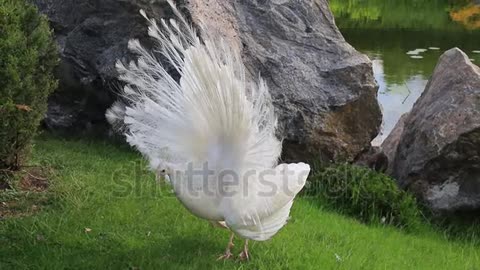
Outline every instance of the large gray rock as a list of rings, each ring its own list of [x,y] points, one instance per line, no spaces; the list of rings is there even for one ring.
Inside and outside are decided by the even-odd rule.
[[[404,130],[405,125],[405,121],[408,117],[408,113],[404,113],[397,122],[395,126],[389,134],[388,136],[383,142],[381,146],[381,150],[385,155],[386,156],[389,163],[387,170],[388,173],[391,173],[393,169],[393,161],[395,158],[397,149]]]
[[[52,130],[69,132],[88,131],[96,127],[107,127],[104,115],[105,111],[112,103],[120,86],[116,79],[117,75],[114,65],[117,59],[128,58],[127,41],[132,38],[138,38],[148,43],[145,19],[138,13],[139,9],[144,9],[153,16],[160,17],[165,16],[164,11],[168,10],[166,1],[136,0],[33,0],[41,12],[47,15],[54,30],[62,61],[57,71],[60,82],[59,90],[50,98],[48,111],[45,121],[46,126]]]
[[[296,1],[274,0],[269,1],[257,0],[190,0],[179,3],[195,24],[201,23],[210,31],[216,31],[241,51],[251,76],[256,76],[260,73],[268,82],[278,112],[280,126],[279,135],[284,138],[286,158],[293,159],[318,156],[329,159],[351,159],[367,147],[378,132],[381,121],[381,114],[376,98],[377,87],[375,83],[370,60],[346,43],[336,26],[326,0],[302,0]],[[62,68],[61,74],[75,84],[78,95],[74,101],[75,108],[66,119],[70,121],[78,121],[76,114],[82,114],[81,121],[102,122],[104,109],[113,101],[108,88],[116,83],[113,65],[116,59],[127,56],[126,45],[128,39],[136,37],[145,41],[146,25],[138,15],[138,9],[143,8],[153,17],[159,18],[169,10],[165,3],[152,1],[87,0],[83,1],[35,0],[42,11],[46,12],[53,22],[67,68]],[[57,121],[52,113],[65,103],[53,104],[46,122],[56,126]],[[68,108],[72,105],[68,96],[64,107]],[[60,98],[66,95],[60,92],[56,95]]]
[[[338,160],[343,159],[351,160],[364,149],[368,148],[371,141],[377,134],[381,123],[381,113],[376,98],[377,87],[374,78],[370,60],[364,55],[359,53],[346,42],[336,26],[326,0],[304,0],[296,1],[274,0],[270,1],[254,0],[226,1],[218,0],[191,0],[186,3],[195,22],[203,22],[207,29],[220,33],[242,51],[248,70],[255,76],[260,73],[268,82],[279,115],[280,133],[284,138],[284,148],[288,158],[296,159],[300,157],[322,155],[323,158]]]
[[[386,140],[398,145],[393,151],[394,155],[391,170],[393,175],[398,181],[400,185],[413,191],[437,213],[451,213],[476,210],[480,210],[480,68],[474,65],[460,49],[454,48],[444,53],[440,58],[433,75],[424,92],[404,121],[403,131],[399,139]]]

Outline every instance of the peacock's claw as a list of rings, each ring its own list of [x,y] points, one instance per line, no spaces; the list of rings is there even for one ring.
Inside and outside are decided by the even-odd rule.
[[[242,251],[238,256],[238,259],[241,261],[248,261],[249,259],[249,254],[248,250],[246,250]]]
[[[233,255],[230,250],[227,250],[225,253],[217,258],[217,261],[223,260],[225,260],[223,261],[228,260],[233,258]]]

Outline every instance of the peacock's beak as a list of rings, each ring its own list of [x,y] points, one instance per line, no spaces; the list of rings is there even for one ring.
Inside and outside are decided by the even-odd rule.
[[[166,174],[163,176],[165,181],[170,184],[171,184],[171,182],[170,178],[168,174]]]

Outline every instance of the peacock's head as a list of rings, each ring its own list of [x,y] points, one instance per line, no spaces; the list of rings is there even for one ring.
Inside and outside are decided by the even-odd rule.
[[[158,175],[163,177],[167,175],[167,169],[165,168],[160,168],[158,171]]]

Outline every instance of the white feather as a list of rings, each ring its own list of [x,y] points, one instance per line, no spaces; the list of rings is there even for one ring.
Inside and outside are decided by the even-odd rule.
[[[175,81],[156,57],[143,47],[138,40],[131,40],[128,45],[130,50],[138,55],[138,60],[125,65],[119,61],[116,66],[122,80],[126,83],[123,94],[128,103],[124,111],[124,123],[128,142],[139,150],[150,162],[152,169],[157,170],[159,166],[166,169],[178,198],[192,213],[202,218],[214,221],[225,221],[228,226],[243,237],[259,240],[266,240],[276,233],[286,222],[294,197],[304,185],[310,169],[307,164],[276,165],[281,152],[281,142],[275,137],[276,119],[268,87],[263,79],[259,78],[257,83],[247,84],[245,77],[245,69],[240,54],[219,37],[211,37],[207,32],[203,33],[203,42],[170,0],[169,2],[179,20],[162,21],[160,26],[142,10],[141,14],[150,22],[148,33],[157,44],[157,49],[180,75],[180,82]],[[233,195],[227,195],[221,190],[230,179],[221,176],[224,171],[234,172],[238,177],[237,183],[227,187]],[[187,165],[199,170],[205,163],[212,172],[208,175],[194,175],[187,170]],[[114,120],[118,108],[114,106],[106,115]],[[279,192],[267,196],[261,195],[273,187]],[[261,173],[270,170],[275,174],[264,178]],[[253,171],[253,178],[243,177]],[[286,171],[293,171],[293,175],[286,176]]]

